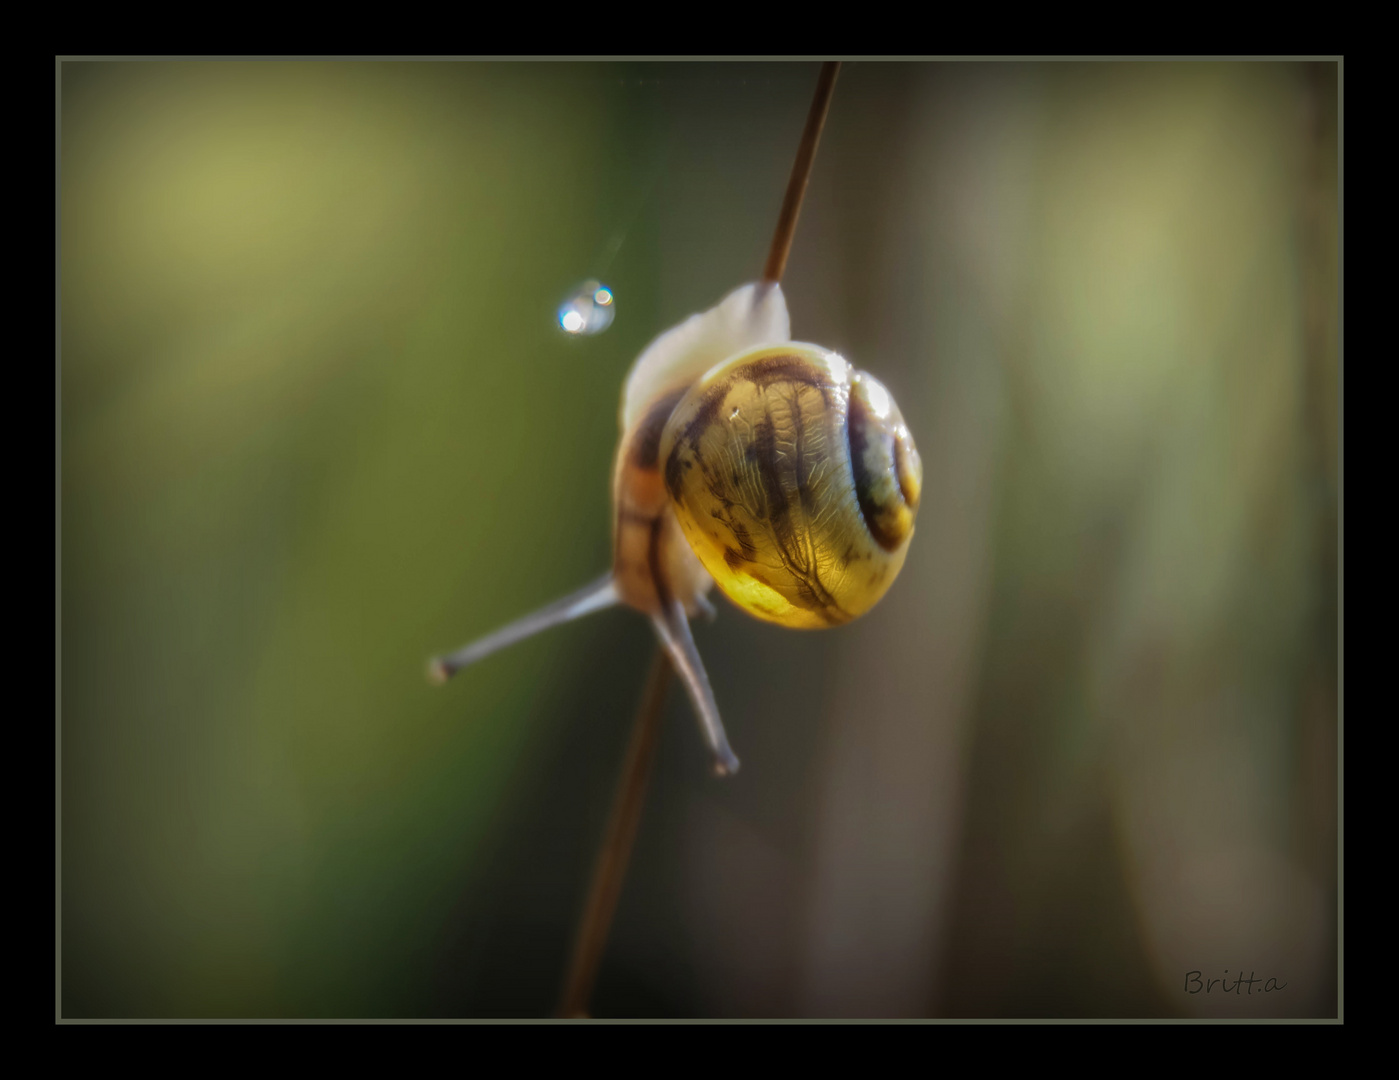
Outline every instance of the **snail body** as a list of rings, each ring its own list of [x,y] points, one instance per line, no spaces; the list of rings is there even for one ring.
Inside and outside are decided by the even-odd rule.
[[[789,316],[779,284],[746,284],[704,314],[695,315],[658,337],[636,360],[624,385],[620,413],[621,435],[614,470],[614,576],[621,601],[650,616],[662,608],[667,597],[676,598],[690,616],[709,609],[706,597],[715,582],[685,539],[666,490],[661,458],[661,442],[674,409],[712,368],[754,347],[790,339]]]
[[[707,598],[715,584],[733,603],[758,618],[794,628],[840,626],[869,610],[887,590],[901,569],[914,528],[921,480],[919,453],[892,397],[877,380],[820,346],[791,341],[788,312],[779,284],[761,281],[738,288],[717,305],[662,334],[638,357],[623,388],[620,416],[621,436],[613,469],[613,569],[601,581],[430,665],[436,682],[503,646],[553,625],[619,603],[647,614],[686,686],[720,774],[736,771],[714,697],[689,629],[689,617],[714,611]]]

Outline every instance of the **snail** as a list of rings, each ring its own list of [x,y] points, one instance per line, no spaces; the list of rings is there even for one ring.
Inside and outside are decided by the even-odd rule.
[[[620,415],[621,436],[613,472],[613,568],[604,578],[429,665],[429,676],[439,683],[470,663],[554,625],[622,603],[648,616],[691,698],[719,775],[735,773],[739,763],[728,743],[709,681],[689,628],[690,617],[715,614],[707,595],[715,585],[734,604],[759,619],[794,628],[819,628],[847,623],[870,609],[887,591],[902,567],[914,528],[923,471],[913,439],[887,388],[831,350],[791,340],[788,310],[779,283],[765,280],[739,287],[709,311],[692,316],[655,339],[638,357],[624,385]]]

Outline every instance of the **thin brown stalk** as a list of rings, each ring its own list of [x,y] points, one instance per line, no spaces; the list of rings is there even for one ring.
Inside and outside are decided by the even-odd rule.
[[[673,670],[666,651],[657,645],[642,700],[636,716],[603,845],[598,860],[565,983],[558,1014],[568,1018],[585,1017],[591,993],[635,839],[658,738],[661,717]]]
[[[566,1018],[587,1018],[588,1005],[631,855],[658,740],[660,720],[673,671],[665,650],[657,645],[644,695],[635,719],[608,826],[598,858],[565,981],[558,1014]],[[764,280],[779,283],[784,272],[802,202],[840,66],[839,62],[826,62],[822,68],[786,192],[764,273]]]
[[[781,282],[795,232],[798,218],[840,67],[840,62],[825,62],[822,67],[816,89],[796,156],[764,271],[764,281]]]

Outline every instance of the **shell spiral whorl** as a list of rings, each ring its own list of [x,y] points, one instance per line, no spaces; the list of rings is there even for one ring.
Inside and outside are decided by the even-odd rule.
[[[667,492],[690,546],[726,596],[757,617],[791,627],[816,628],[848,622],[873,607],[898,574],[912,536],[922,477],[921,461],[898,408],[884,386],[831,351],[810,344],[788,343],[751,350],[712,369],[687,392],[670,416],[661,438],[660,455]]]

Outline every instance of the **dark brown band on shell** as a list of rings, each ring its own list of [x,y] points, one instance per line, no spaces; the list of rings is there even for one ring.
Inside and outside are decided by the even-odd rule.
[[[850,393],[847,417],[849,449],[855,490],[862,517],[871,535],[886,550],[895,552],[902,543],[906,535],[891,533],[881,521],[881,508],[874,498],[875,485],[883,478],[870,472],[868,467],[867,452],[876,440],[883,440],[887,445],[886,452],[880,456],[892,462],[896,453],[894,436],[868,409],[860,393]]]

